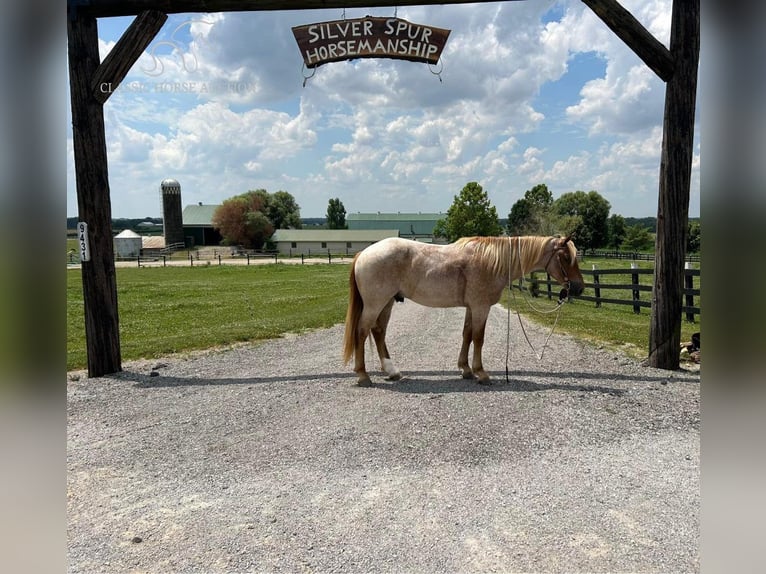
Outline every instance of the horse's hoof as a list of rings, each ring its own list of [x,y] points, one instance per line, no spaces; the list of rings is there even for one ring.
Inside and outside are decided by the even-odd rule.
[[[462,378],[467,380],[471,380],[475,378],[474,374],[470,371],[463,371],[462,374]]]
[[[357,381],[356,385],[360,387],[369,387],[373,384],[372,383],[369,377],[366,378],[362,378]]]
[[[486,378],[484,379],[478,379],[477,384],[485,386],[490,386],[493,384],[491,380],[492,379]]]
[[[385,380],[390,381],[397,381],[401,379],[402,377],[401,373],[396,373],[386,377]]]

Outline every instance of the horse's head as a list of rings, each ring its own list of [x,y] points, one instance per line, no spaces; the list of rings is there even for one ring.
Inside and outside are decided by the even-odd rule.
[[[580,295],[584,289],[584,280],[580,271],[577,260],[577,251],[575,246],[571,239],[571,235],[563,238],[552,238],[551,242],[550,253],[545,268],[546,272],[564,287],[560,296],[562,300],[571,295]]]

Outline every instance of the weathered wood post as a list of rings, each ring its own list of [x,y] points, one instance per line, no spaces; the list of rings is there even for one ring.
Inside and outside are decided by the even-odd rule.
[[[687,322],[694,323],[695,319],[694,313],[692,309],[694,306],[694,297],[693,290],[694,286],[693,275],[691,272],[692,266],[690,262],[685,263],[684,281],[685,287],[685,304],[688,309],[686,315]]]
[[[631,284],[635,287],[632,291],[632,299],[634,303],[633,310],[635,314],[640,314],[640,305],[637,303],[640,299],[640,292],[638,288],[639,282],[639,276],[637,272],[638,266],[637,262],[631,262],[631,270],[634,270],[631,274]]]
[[[546,274],[547,295],[548,300],[552,300],[552,293],[551,276],[546,271]]]
[[[651,366],[666,369],[678,369],[681,363],[679,356],[684,264],[685,256],[693,147],[697,79],[700,41],[700,0],[674,0],[672,8],[670,50],[674,65],[674,73],[667,83],[666,88],[657,219],[653,297],[651,312],[648,362]]]
[[[130,68],[167,19],[167,14],[150,10],[141,12],[101,64],[99,55],[97,21],[94,15],[87,12],[86,7],[68,3],[67,27],[74,156],[79,221],[87,223],[89,260],[82,263],[82,274],[88,374],[93,377],[121,371],[121,357],[115,268],[111,223],[111,209],[103,105],[124,78]]]
[[[87,224],[90,261],[82,261],[82,273],[88,376],[95,377],[121,370],[121,361],[116,280],[111,222],[111,210],[104,125],[103,104],[94,97],[91,82],[99,65],[97,21],[94,17],[69,14],[67,20],[71,107],[73,128],[73,145],[78,202],[78,220]]]
[[[594,293],[596,300],[595,305],[597,308],[601,306],[601,302],[600,299],[601,295],[600,286],[600,280],[596,265],[594,264],[592,265],[594,288]]]

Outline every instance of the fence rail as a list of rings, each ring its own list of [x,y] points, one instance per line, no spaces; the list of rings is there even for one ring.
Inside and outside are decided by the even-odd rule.
[[[589,250],[583,253],[579,253],[580,256],[613,259],[623,260],[646,261],[655,261],[655,253],[647,253],[612,250]],[[699,253],[687,253],[685,257],[685,261],[698,263],[702,261]]]
[[[651,308],[651,294],[654,286],[641,282],[641,276],[653,276],[654,269],[644,269],[632,268],[630,269],[580,270],[585,280],[585,288],[593,291],[594,295],[586,295],[572,296],[571,299],[592,302],[598,307],[604,304],[632,306],[634,313],[640,313],[642,308]],[[684,304],[681,310],[688,322],[695,322],[695,315],[701,315],[701,307],[694,302],[699,300],[700,293],[699,282],[701,275],[701,270],[686,268],[684,272],[684,286],[683,290]],[[524,282],[520,281],[514,284],[515,288],[530,292],[535,297],[541,296],[543,289],[548,300],[558,296],[559,284],[547,274],[545,279],[541,279],[533,272]],[[610,283],[600,281],[605,276],[626,276],[630,278],[630,282]],[[602,296],[602,291],[618,291],[618,296]],[[640,293],[649,293],[649,298],[642,301]],[[618,297],[622,291],[630,295],[622,298]]]

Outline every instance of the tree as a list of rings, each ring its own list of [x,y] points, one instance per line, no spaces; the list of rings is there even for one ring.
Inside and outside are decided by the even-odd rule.
[[[346,218],[346,210],[343,204],[339,198],[329,199],[326,215],[328,229],[347,229]]]
[[[564,194],[553,202],[553,209],[559,216],[576,216],[580,218],[580,224],[574,229],[567,232],[574,232],[576,244],[583,249],[591,249],[606,246],[608,234],[607,220],[611,206],[608,201],[595,191],[586,192],[582,191],[577,191]]]
[[[242,245],[247,248],[260,249],[267,238],[273,234],[274,227],[262,211],[263,207],[263,195],[252,191],[226,200],[215,210],[212,220],[212,224],[222,235],[224,244],[233,245]]]
[[[531,204],[535,212],[543,212],[549,210],[553,202],[553,198],[552,194],[548,189],[546,184],[537,184],[532,189],[525,191],[525,197]]]
[[[609,217],[607,223],[608,239],[607,246],[616,250],[620,249],[626,234],[626,228],[625,219],[620,215],[614,214]]]
[[[512,206],[507,219],[507,231],[509,235],[525,235],[533,233],[534,225],[534,218],[531,203],[525,198],[519,198]]]
[[[445,238],[450,242],[466,236],[492,236],[501,234],[502,230],[497,213],[496,208],[492,206],[487,194],[477,182],[469,182],[464,186],[459,195],[455,196],[453,203],[448,210],[445,218],[438,221],[434,229],[434,235]]]
[[[688,223],[687,242],[687,253],[698,253],[701,248],[701,224],[697,221],[691,221]]]
[[[546,184],[539,184],[526,191],[524,197],[514,203],[508,216],[507,228],[510,235],[538,234],[552,234],[554,225],[551,209],[553,202],[553,197]]]
[[[628,227],[626,230],[625,237],[622,243],[622,248],[627,251],[647,251],[651,250],[654,244],[654,240],[650,232],[644,227],[640,225],[634,225]]]
[[[275,229],[301,229],[300,209],[295,199],[290,193],[280,190],[270,195],[266,192],[267,199],[266,200],[264,213],[270,221]]]

